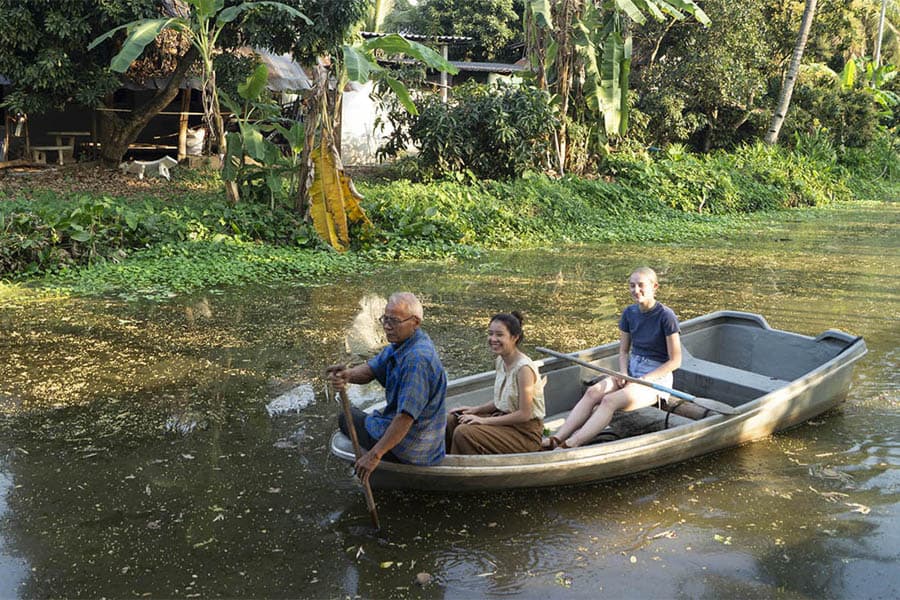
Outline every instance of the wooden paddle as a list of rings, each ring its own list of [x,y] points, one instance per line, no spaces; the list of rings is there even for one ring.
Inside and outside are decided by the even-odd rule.
[[[352,416],[351,406],[349,398],[345,389],[341,389],[339,393],[343,411],[349,433],[357,460],[362,456],[362,450],[360,445]],[[369,482],[363,482],[364,493],[367,507],[373,522],[375,529],[380,529],[379,521],[373,494]]]
[[[535,347],[537,351],[565,360],[569,361],[587,368],[631,382],[650,387],[658,391],[664,392],[683,400],[691,402],[701,407],[723,414],[730,415],[739,412],[735,408],[725,403],[706,398],[699,398],[690,394],[672,389],[656,383],[627,375],[617,371],[598,366],[583,360],[542,347]]]

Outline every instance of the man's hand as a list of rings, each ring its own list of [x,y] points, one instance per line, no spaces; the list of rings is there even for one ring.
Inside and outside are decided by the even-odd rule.
[[[346,365],[339,364],[327,367],[326,372],[329,382],[337,392],[344,391],[349,380],[349,370]]]
[[[356,475],[364,485],[368,483],[371,474],[377,467],[381,460],[374,449],[368,451],[355,461],[354,467]]]

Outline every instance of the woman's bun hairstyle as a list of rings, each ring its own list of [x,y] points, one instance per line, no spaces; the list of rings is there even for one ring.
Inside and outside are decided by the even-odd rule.
[[[517,337],[516,344],[519,345],[524,339],[523,325],[524,321],[523,315],[518,311],[512,311],[509,313],[497,313],[491,318],[490,322],[497,321],[501,322],[505,325],[511,336]]]

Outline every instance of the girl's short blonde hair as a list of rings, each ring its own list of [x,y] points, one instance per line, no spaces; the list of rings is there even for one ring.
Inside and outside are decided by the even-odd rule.
[[[649,267],[644,266],[635,269],[631,274],[632,275],[638,274],[641,275],[645,275],[650,278],[653,283],[658,285],[658,278],[656,273],[653,269]]]

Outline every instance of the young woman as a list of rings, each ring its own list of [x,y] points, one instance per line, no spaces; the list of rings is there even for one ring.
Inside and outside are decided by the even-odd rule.
[[[630,293],[635,302],[624,310],[620,319],[619,372],[626,372],[633,377],[646,379],[671,388],[673,381],[673,372],[680,367],[682,355],[678,320],[673,311],[654,298],[659,285],[656,273],[647,266],[634,270],[629,279]],[[609,424],[616,410],[629,411],[653,405],[662,394],[652,388],[613,377],[607,377],[589,387],[556,433],[542,441],[542,448],[547,449],[576,447],[588,443]]]
[[[518,348],[523,338],[522,315],[515,311],[511,313],[500,313],[491,318],[488,330],[488,346],[496,357],[496,374],[492,401],[479,406],[464,406],[453,409],[448,416],[446,444],[450,454],[492,454],[528,452],[540,450],[545,411],[542,382],[536,364]]]

